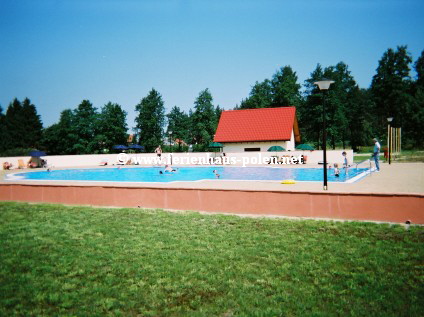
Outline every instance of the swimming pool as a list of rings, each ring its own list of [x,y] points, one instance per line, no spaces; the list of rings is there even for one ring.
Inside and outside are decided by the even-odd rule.
[[[175,167],[176,171],[172,173],[164,172],[160,173],[164,169],[161,167],[147,167],[127,168],[124,167],[120,168],[73,169],[64,170],[40,171],[7,175],[9,180],[38,180],[95,181],[118,182],[157,182],[161,183],[181,181],[189,181],[212,180],[217,178],[213,171],[215,170],[221,180],[260,180],[279,181],[288,179],[292,179],[298,181],[308,181],[310,182],[323,180],[323,172],[321,168],[290,168],[256,167]],[[347,174],[344,170],[341,170],[340,176],[336,177],[333,170],[328,170],[328,181],[341,183],[354,181],[367,173],[368,169],[364,168],[350,168]]]

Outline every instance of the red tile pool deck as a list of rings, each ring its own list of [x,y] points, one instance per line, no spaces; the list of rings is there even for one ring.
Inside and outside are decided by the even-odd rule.
[[[424,224],[424,163],[403,163],[388,165],[383,163],[382,172],[373,174],[353,184],[341,184],[329,183],[329,191],[323,191],[321,183],[299,183],[292,185],[284,185],[277,182],[225,181],[221,180],[164,184],[120,183],[21,181],[4,181],[0,183],[0,200],[101,206],[159,208],[175,210],[183,210],[263,215],[367,221],[398,222],[410,221],[415,224]]]

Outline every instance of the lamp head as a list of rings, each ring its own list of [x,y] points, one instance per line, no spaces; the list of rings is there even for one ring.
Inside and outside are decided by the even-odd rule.
[[[387,120],[390,124],[391,121],[392,123],[393,117],[388,117]]]
[[[322,90],[328,90],[331,84],[335,82],[335,81],[328,79],[323,79],[321,80],[313,83],[316,85],[318,85],[319,89]]]

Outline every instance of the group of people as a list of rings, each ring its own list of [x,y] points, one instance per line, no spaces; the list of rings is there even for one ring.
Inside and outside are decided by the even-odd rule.
[[[343,159],[343,167],[341,167],[345,169],[346,174],[348,173],[348,169],[350,166],[350,165],[347,158],[347,154],[344,150],[342,153]],[[335,177],[339,177],[340,176],[340,172],[339,165],[338,163],[334,163],[334,175]],[[331,169],[331,165],[330,164],[329,169]]]
[[[374,158],[376,168],[376,172],[380,171],[379,159],[381,146],[377,138],[373,138],[374,145],[372,157]],[[343,164],[342,168],[345,169],[346,174],[348,173],[348,169],[350,165],[347,158],[347,154],[344,150],[342,153],[343,159]],[[339,178],[340,174],[340,170],[339,165],[338,163],[334,163],[334,176]],[[176,171],[175,169],[168,165],[165,165],[165,167],[164,171],[160,171],[160,174],[163,174],[165,172],[172,173]],[[161,146],[159,145],[155,150],[155,152],[159,158],[161,158],[162,152]],[[220,176],[215,169],[213,172],[216,178],[220,178]],[[331,169],[331,165],[330,164],[329,169]]]
[[[376,170],[376,172],[380,172],[380,168],[379,161],[381,146],[377,138],[373,138],[374,146],[372,156],[374,159]],[[343,161],[343,167],[346,171],[346,174],[348,171],[348,167],[350,167],[347,157],[347,153],[344,151],[342,154],[344,158]],[[338,164],[339,163],[334,163],[334,175],[337,177],[341,176],[340,175],[340,170]],[[331,168],[331,167],[332,166],[328,167]]]
[[[43,159],[39,159],[39,161],[33,160],[33,158],[31,158],[26,165],[27,169],[28,168],[47,167],[47,161]],[[6,162],[3,163],[3,170],[9,170],[13,169],[14,165],[13,164],[6,161]],[[25,166],[23,162],[20,162],[18,168],[25,168]]]
[[[159,174],[169,173],[173,173],[177,171],[177,170],[171,167],[170,165],[166,164],[164,169],[163,171],[159,171]],[[159,159],[161,158],[162,154],[162,150],[160,144],[154,151]]]

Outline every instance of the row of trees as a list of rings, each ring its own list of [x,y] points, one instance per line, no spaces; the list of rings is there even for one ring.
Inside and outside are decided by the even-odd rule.
[[[314,82],[327,77],[335,81],[326,96],[327,132],[329,144],[334,148],[339,144],[344,148],[351,146],[355,151],[362,145],[367,145],[375,135],[381,139],[385,137],[388,116],[394,118],[391,126],[402,127],[404,145],[412,147],[424,147],[424,137],[421,125],[424,120],[424,88],[423,83],[424,51],[414,64],[406,46],[400,46],[396,50],[388,49],[383,55],[369,89],[360,89],[347,65],[343,62],[324,68],[318,64],[304,84],[303,94],[296,74],[290,66],[281,67],[270,79],[255,83],[248,98],[244,99],[235,109],[243,109],[296,106],[303,142],[311,142],[319,146],[322,140],[323,96]],[[212,140],[222,109],[213,106],[211,93],[206,89],[200,93],[194,104],[194,110],[187,114],[175,106],[167,116],[168,122],[167,132],[173,131],[173,139],[182,139],[189,143],[205,145]],[[144,144],[151,148],[160,142],[165,121],[163,102],[158,92],[153,90],[136,107],[140,114],[136,120],[140,138]],[[410,75],[413,66],[417,74],[415,81]]]
[[[271,78],[254,84],[248,97],[240,102],[234,109],[243,109],[296,106],[303,142],[310,142],[320,146],[322,131],[322,114],[323,96],[314,82],[326,77],[335,81],[328,92],[326,98],[328,141],[333,148],[340,144],[343,148],[350,146],[355,149],[362,145],[369,144],[372,137],[385,137],[388,117],[394,117],[393,126],[402,127],[403,135],[403,145],[424,148],[424,130],[420,127],[424,119],[424,50],[414,64],[406,46],[399,46],[396,50],[388,49],[382,56],[370,87],[366,89],[359,88],[347,65],[341,62],[334,66],[322,67],[319,63],[303,86],[303,91],[296,74],[289,65],[278,70]],[[62,111],[59,122],[45,129],[34,106],[28,98],[21,102],[16,99],[9,106],[5,114],[0,106],[0,152],[7,153],[6,149],[23,148],[37,148],[45,150],[50,154],[75,154],[98,153],[105,148],[109,149],[116,144],[126,144],[127,138],[126,113],[120,105],[109,102],[98,111],[88,100],[84,100],[73,110],[69,109]],[[150,152],[159,144],[164,144],[171,131],[173,139],[196,145],[195,150],[204,150],[213,138],[222,109],[214,105],[212,95],[208,89],[201,91],[194,102],[194,106],[187,114],[175,105],[169,113],[165,114],[164,102],[160,93],[153,88],[135,107],[136,115],[134,132],[137,137],[133,142],[146,146],[146,151]],[[417,75],[414,80],[410,75],[413,66]]]
[[[190,110],[188,114],[175,105],[165,117],[165,112],[164,103],[160,94],[153,88],[149,93],[136,107],[137,114],[135,130],[139,141],[146,147],[146,151],[151,151],[159,144],[163,144],[164,136],[171,134],[173,140],[185,141],[184,143],[197,145],[195,150],[205,150],[207,146],[213,139],[222,109],[218,106],[213,106],[213,99],[210,91],[206,89],[200,92],[194,103],[194,110]],[[164,135],[164,129],[167,121],[167,127]]]
[[[78,154],[95,153],[104,148],[109,148],[114,144],[125,143],[127,139],[126,113],[119,105],[111,103],[106,104],[99,113],[88,100],[84,100],[75,110],[68,109],[61,112],[60,121],[43,130],[42,122],[34,106],[28,98],[21,102],[16,98],[9,106],[4,116],[0,107],[0,152],[7,155],[26,155],[29,149],[45,149],[51,154]]]
[[[5,115],[0,106],[0,152],[4,155],[26,155],[30,149],[44,149],[50,154],[79,154],[100,153],[105,149],[111,149],[114,145],[127,143],[128,137],[128,128],[126,122],[127,114],[119,104],[109,102],[98,111],[89,100],[83,100],[74,110],[68,109],[61,112],[59,122],[43,129],[42,123],[34,105],[27,98],[22,103],[16,98],[9,106]],[[194,103],[194,110],[186,113],[176,106],[166,115],[163,99],[158,91],[154,89],[135,106],[136,115],[135,137],[132,142],[142,144],[148,152],[152,152],[157,145],[165,143],[166,135],[172,131],[172,140],[177,139],[186,144],[196,144],[195,150],[205,150],[208,143],[212,141],[222,108],[213,106],[213,98],[208,89],[202,90]]]
[[[321,139],[323,115],[323,96],[314,82],[328,77],[336,82],[331,86],[326,99],[328,141],[334,149],[338,143],[344,147],[349,145],[355,150],[361,145],[368,144],[373,136],[385,137],[388,116],[394,118],[392,125],[396,127],[402,127],[404,144],[413,147],[424,147],[424,136],[421,126],[424,121],[424,88],[423,84],[424,68],[424,51],[414,64],[406,46],[400,46],[396,50],[388,49],[380,60],[370,88],[366,89],[359,88],[347,65],[341,62],[336,65],[323,68],[319,63],[304,84],[304,90],[301,94],[297,76],[290,66],[286,66],[277,71],[271,79],[266,79],[261,82],[256,82],[251,91],[249,97],[242,101],[238,109],[296,106],[303,142],[312,142],[319,146]],[[417,75],[416,80],[411,79],[411,65],[415,68]]]
[[[51,154],[79,154],[100,153],[104,148],[109,149],[116,144],[125,144],[127,140],[127,132],[126,113],[120,105],[110,102],[103,106],[99,111],[87,100],[83,100],[77,108],[73,110],[68,109],[61,112],[59,122],[45,129],[43,135],[42,144],[42,148],[47,150]]]

